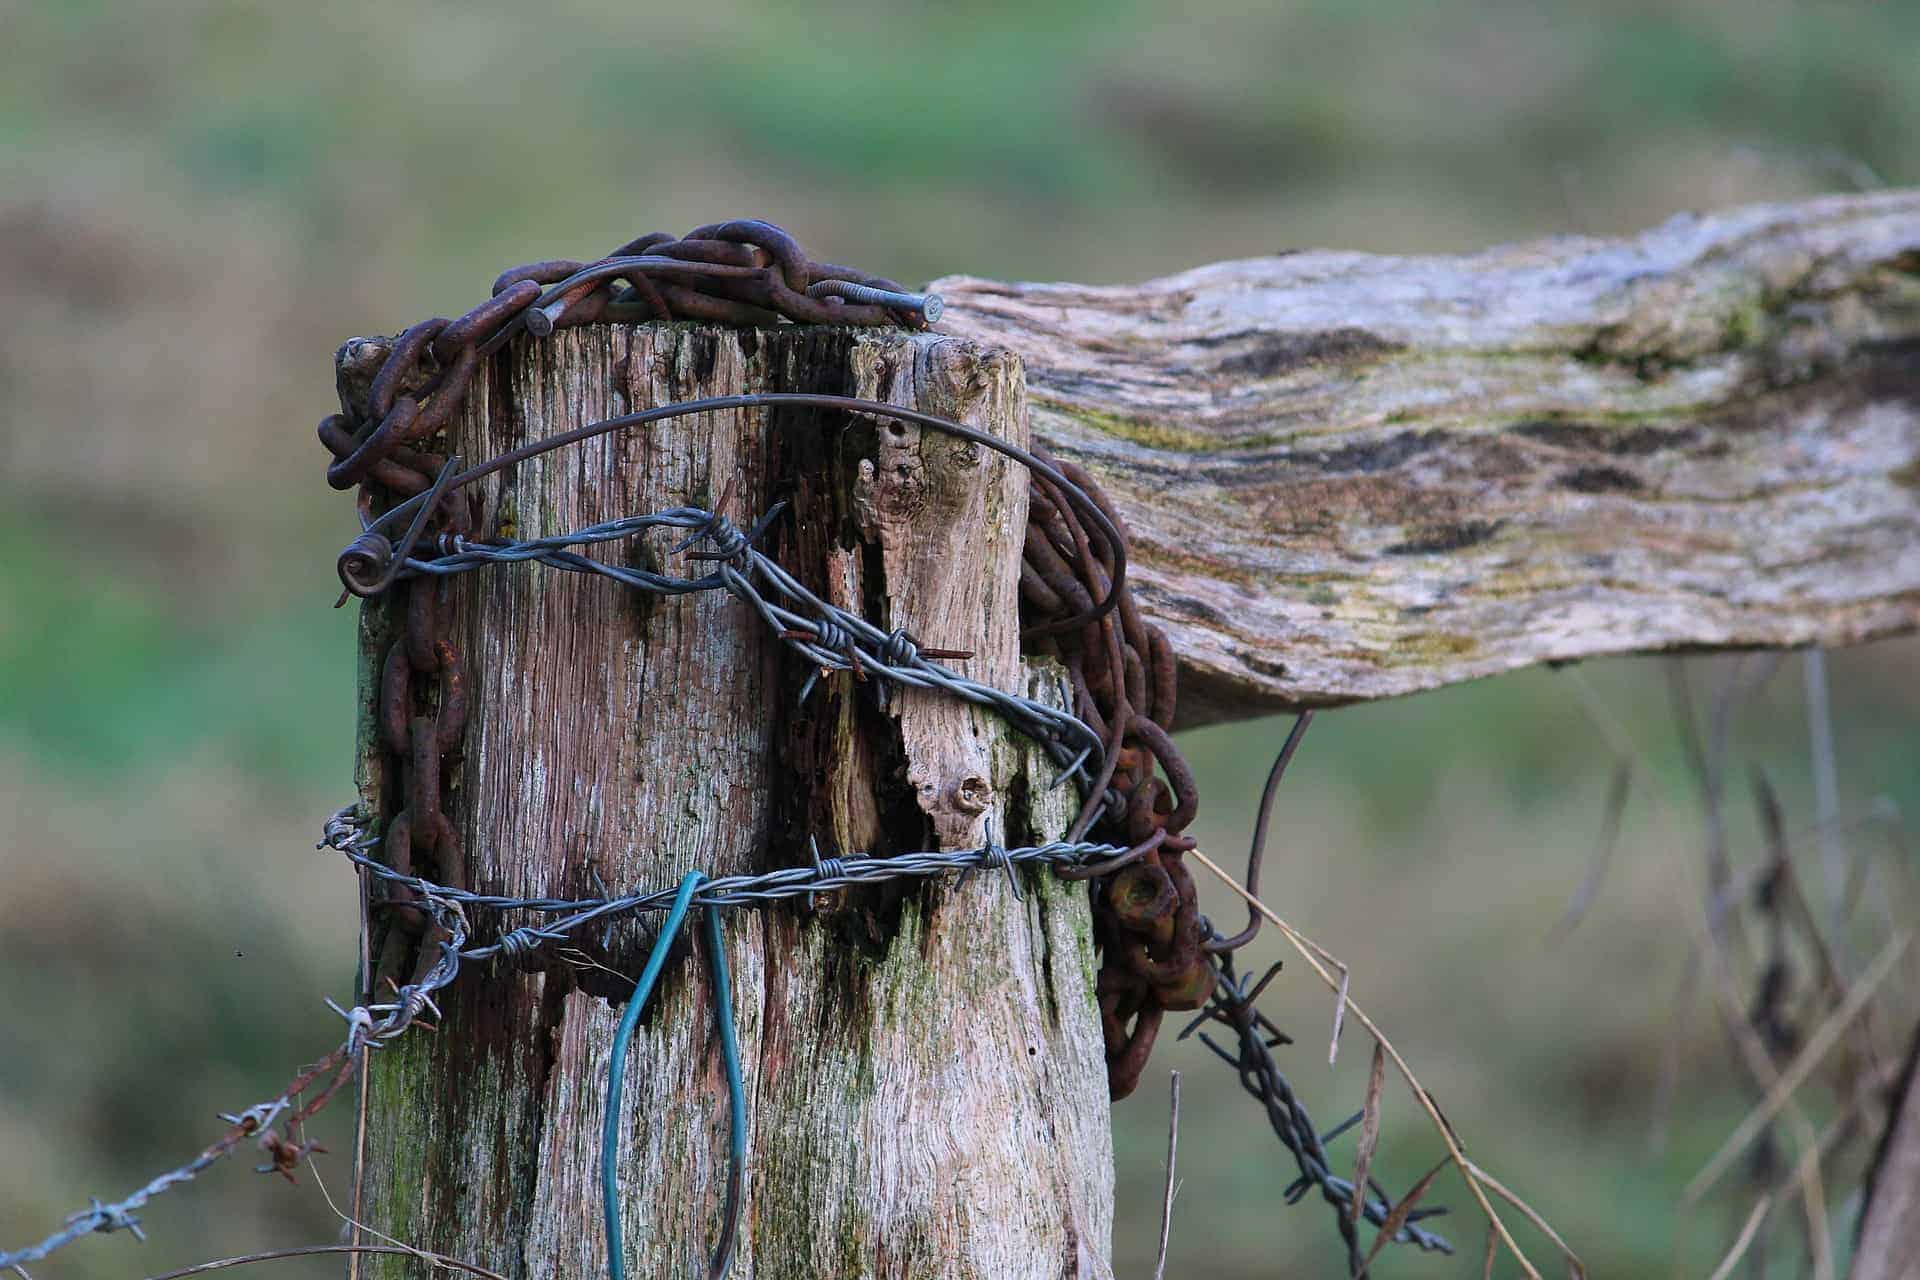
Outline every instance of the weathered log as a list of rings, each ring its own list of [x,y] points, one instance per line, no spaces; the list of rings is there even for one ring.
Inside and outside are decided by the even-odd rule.
[[[1085,891],[1032,874],[1019,901],[999,874],[834,895],[816,906],[731,911],[725,925],[750,1102],[749,1180],[734,1276],[1107,1276],[1113,1173]],[[1068,797],[1046,790],[1054,769],[989,713],[911,690],[880,706],[876,685],[834,676],[797,706],[804,668],[743,604],[721,594],[649,600],[606,581],[525,565],[453,580],[446,592],[472,687],[472,713],[450,800],[477,889],[504,894],[575,896],[806,862],[810,833],[827,853],[961,847],[1059,834]],[[684,503],[709,504],[738,476],[737,519],[792,500],[767,549],[822,594],[936,645],[975,650],[963,671],[1004,688],[1032,681],[1018,655],[1017,579],[1027,478],[999,456],[920,428],[830,415],[751,411],[671,421],[528,461],[486,483],[487,520],[531,537]],[[618,924],[567,962],[465,980],[444,994],[445,1024],[375,1055],[365,1104],[357,1215],[373,1229],[522,1278],[604,1275],[597,1159],[610,1040],[657,921]],[[543,343],[518,342],[476,386],[452,444],[475,461],[559,430],[655,403],[752,390],[830,391],[908,403],[1023,441],[1027,418],[1018,360],[947,338],[789,328],[763,332],[643,326],[568,330]],[[673,962],[631,1049],[620,1160],[629,1275],[699,1275],[725,1198],[727,1125],[706,962],[697,948]],[[369,717],[362,734],[363,799],[391,813],[384,761]],[[370,701],[389,625],[373,607],[364,633],[362,695]],[[596,553],[667,561],[666,540]],[[367,1259],[362,1274],[412,1274],[397,1261]]]
[[[944,331],[1015,350],[1026,363],[1036,439],[1090,467],[1131,522],[1142,606],[1166,628],[1183,664],[1181,725],[1411,692],[1536,663],[1635,651],[1854,643],[1920,626],[1920,191],[1682,216],[1631,240],[1564,237],[1447,258],[1310,252],[1219,264],[1139,285],[1005,284],[963,276],[935,282],[948,301]]]

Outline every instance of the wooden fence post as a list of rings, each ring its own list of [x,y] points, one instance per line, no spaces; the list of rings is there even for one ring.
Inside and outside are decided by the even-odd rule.
[[[807,907],[729,911],[725,927],[750,1105],[748,1183],[734,1276],[1108,1276],[1113,1166],[1085,890],[1028,872],[1017,900],[1005,875],[844,892]],[[824,853],[966,847],[1059,834],[1069,801],[1042,756],[987,712],[938,696],[830,677],[799,705],[805,671],[743,604],[721,593],[645,599],[608,581],[526,565],[453,579],[443,590],[472,687],[472,714],[447,804],[465,841],[474,889],[517,895],[576,895],[670,885],[695,868],[716,875],[806,862],[810,834]],[[1027,478],[1000,456],[917,427],[832,414],[752,410],[671,420],[530,460],[485,482],[486,512],[525,538],[681,504],[710,504],[738,476],[732,514],[744,525],[778,499],[794,503],[763,547],[825,597],[932,645],[976,651],[960,669],[1000,688],[1047,683],[1020,662],[1017,593]],[[370,1228],[519,1278],[603,1274],[598,1149],[610,1039],[658,919],[613,925],[603,953],[525,973],[502,966],[446,991],[439,1034],[410,1035],[374,1056],[363,1103],[357,1215]],[[750,391],[820,391],[869,396],[948,415],[1022,443],[1028,429],[1022,369],[1014,356],[931,335],[791,327],[759,331],[652,325],[564,330],[545,342],[516,341],[473,386],[453,447],[474,461],[553,432],[661,402]],[[727,1117],[703,954],[683,947],[631,1048],[620,1161],[629,1275],[700,1275],[725,1199]],[[389,627],[375,605],[363,629],[361,700],[370,708]],[[360,742],[364,801],[391,812],[370,709]],[[601,548],[680,570],[665,538]],[[357,1274],[410,1275],[405,1260],[366,1258]]]

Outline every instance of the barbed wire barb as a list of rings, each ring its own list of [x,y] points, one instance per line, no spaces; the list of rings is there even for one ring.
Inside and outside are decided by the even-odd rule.
[[[718,914],[867,885],[999,870],[1017,900],[1030,866],[1088,884],[1100,964],[1096,988],[1111,1096],[1134,1089],[1166,1012],[1200,1012],[1183,1036],[1208,1023],[1232,1031],[1237,1051],[1200,1036],[1234,1070],[1299,1168],[1289,1201],[1317,1186],[1336,1216],[1353,1276],[1365,1269],[1354,1224],[1363,1218],[1382,1228],[1374,1250],[1391,1240],[1449,1252],[1448,1242],[1417,1224],[1437,1211],[1395,1201],[1370,1180],[1360,1187],[1330,1171],[1320,1135],[1271,1055],[1291,1039],[1253,1005],[1279,968],[1250,984],[1233,959],[1268,914],[1249,893],[1248,926],[1225,937],[1200,913],[1194,880],[1182,863],[1199,800],[1194,776],[1172,741],[1178,674],[1167,637],[1140,615],[1128,579],[1128,530],[1086,470],[936,414],[852,396],[789,392],[726,395],[657,406],[532,440],[473,466],[427,450],[449,427],[486,359],[522,333],[538,340],[571,325],[685,318],[739,325],[793,323],[924,326],[940,316],[941,300],[844,267],[815,262],[778,226],[750,218],[705,225],[681,239],[651,232],[592,262],[553,260],[508,269],[486,299],[456,319],[428,318],[391,339],[358,340],[342,350],[341,411],[318,424],[332,488],[357,489],[361,531],[335,560],[347,596],[388,597],[403,626],[379,664],[373,736],[389,757],[389,787],[377,813],[349,805],[326,819],[319,846],[340,853],[363,877],[363,912],[385,911],[382,946],[363,935],[362,1003],[324,1002],[347,1025],[342,1043],[269,1100],[224,1117],[230,1130],[197,1157],[111,1205],[95,1200],[44,1242],[0,1258],[14,1273],[85,1234],[140,1230],[135,1211],[253,1138],[268,1159],[262,1170],[290,1178],[318,1147],[303,1127],[380,1050],[411,1029],[445,1023],[437,997],[467,966],[529,956],[638,913],[703,911],[720,991],[727,985]],[[678,887],[613,893],[595,877],[596,898],[522,898],[476,891],[445,789],[453,784],[469,711],[467,673],[442,610],[443,584],[458,574],[530,563],[603,578],[660,598],[721,591],[741,602],[807,668],[800,701],[825,677],[845,672],[883,703],[903,687],[932,691],[988,709],[1033,742],[1059,770],[1049,787],[1078,786],[1082,805],[1060,840],[1009,848],[990,837],[969,850],[823,856],[810,837],[809,863],[751,875],[691,876]],[[1023,647],[1063,665],[1070,704],[1062,708],[973,680],[943,664],[972,653],[922,644],[897,618],[889,628],[819,597],[760,547],[789,508],[776,501],[742,531],[727,514],[741,477],[729,474],[710,510],[689,504],[530,539],[479,535],[479,507],[460,491],[517,463],[600,436],[686,415],[784,407],[911,423],[1001,454],[1028,471],[1030,506],[1020,574]],[[702,569],[679,575],[595,558],[591,548],[662,531],[682,535],[669,552]],[[1270,775],[1248,864],[1248,890],[1256,892],[1274,793],[1312,713],[1301,715]],[[739,1205],[745,1126],[738,1062],[728,1058],[734,1116],[728,1204]],[[671,927],[631,996],[623,1027],[638,1015]],[[372,378],[350,392],[344,372],[352,349]],[[609,1254],[619,1275],[618,1218],[608,1192]],[[732,1255],[729,1224],[710,1267],[719,1276]],[[468,912],[486,913],[480,940]]]

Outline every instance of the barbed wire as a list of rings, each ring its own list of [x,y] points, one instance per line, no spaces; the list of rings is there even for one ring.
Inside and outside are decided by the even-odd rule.
[[[778,503],[743,533],[724,513],[688,506],[620,519],[545,538],[480,542],[450,534],[445,540],[447,554],[433,558],[407,558],[398,576],[448,576],[494,565],[536,561],[554,569],[601,576],[643,593],[674,596],[723,589],[749,605],[775,635],[816,669],[799,694],[803,702],[815,686],[819,671],[845,671],[908,687],[937,690],[994,711],[1045,750],[1064,771],[1058,783],[1083,774],[1084,763],[1105,747],[1099,735],[1081,719],[1062,709],[970,679],[924,656],[920,642],[903,627],[888,631],[821,598],[753,545],[785,508]],[[681,553],[704,538],[716,549],[692,554],[715,565],[714,571],[693,579],[596,560],[568,549],[636,536],[658,528],[688,529],[690,535],[672,550]]]
[[[156,1196],[192,1180],[256,1134],[271,1161],[259,1171],[288,1173],[314,1146],[301,1140],[298,1129],[348,1081],[363,1050],[379,1049],[405,1032],[424,1011],[440,1016],[432,996],[455,981],[463,963],[520,954],[565,941],[568,935],[591,924],[624,915],[671,910],[678,892],[675,888],[595,899],[518,898],[481,894],[397,873],[366,854],[381,843],[357,805],[348,805],[327,818],[317,848],[333,849],[376,878],[410,888],[447,934],[435,960],[417,980],[397,988],[393,1001],[343,1008],[329,1000],[326,1004],[348,1022],[348,1035],[339,1047],[297,1076],[279,1096],[227,1116],[229,1131],[189,1162],[156,1177],[124,1199],[109,1204],[94,1200],[88,1208],[69,1216],[64,1227],[34,1246],[0,1254],[0,1269],[27,1275],[25,1267],[87,1235],[127,1230],[144,1240],[136,1213]],[[876,858],[860,854],[817,859],[812,866],[792,867],[757,876],[738,875],[703,879],[691,905],[709,909],[766,905],[855,886],[960,873],[1035,865],[1081,866],[1121,851],[1094,842],[1056,843],[1014,849],[988,844],[973,850],[912,852]],[[544,928],[519,928],[493,944],[471,947],[468,907],[564,915],[564,919]],[[300,1094],[330,1071],[325,1092],[299,1105]]]
[[[777,503],[742,533],[723,512],[734,490],[730,481],[712,510],[687,505],[539,538],[475,540],[458,533],[443,534],[432,556],[402,556],[403,564],[368,566],[388,578],[445,577],[492,566],[536,562],[557,570],[601,576],[644,593],[675,596],[722,588],[752,607],[772,633],[815,667],[799,693],[803,702],[822,672],[844,671],[880,682],[935,689],[994,710],[1063,767],[1056,786],[1078,778],[1087,795],[1069,834],[1083,833],[1101,815],[1142,809],[1113,787],[1115,747],[1079,715],[969,679],[928,659],[906,629],[886,630],[819,597],[754,545],[785,509]],[[1169,854],[1192,842],[1175,829],[1192,815],[1192,783],[1164,733],[1127,708],[1114,721],[1147,733],[1151,750],[1174,768],[1179,797],[1134,847],[1073,839],[1011,851],[991,844],[975,850],[822,859],[815,849],[813,865],[705,881],[692,901],[704,906],[760,905],[861,884],[995,866],[1004,868],[1018,896],[1017,864],[1048,864],[1069,878],[1121,875],[1164,887],[1190,935],[1192,956],[1147,967],[1180,970],[1154,984],[1160,989],[1203,986],[1193,1005],[1163,997],[1166,1007],[1203,1008],[1189,1032],[1208,1020],[1233,1030],[1240,1045],[1237,1058],[1203,1035],[1209,1048],[1237,1069],[1243,1087],[1264,1107],[1275,1136],[1290,1153],[1300,1174],[1284,1197],[1291,1204],[1315,1186],[1334,1213],[1353,1276],[1365,1269],[1356,1228],[1358,1217],[1382,1227],[1394,1214],[1394,1198],[1369,1178],[1370,1195],[1330,1171],[1322,1138],[1270,1052],[1288,1038],[1252,1005],[1256,994],[1234,976],[1232,952],[1252,938],[1258,921],[1229,938],[1205,919],[1175,857],[1147,864],[1163,845]],[[1105,565],[1085,555],[1084,589],[1075,597],[1054,577],[1062,623],[1108,626],[1114,609],[1138,632],[1124,578],[1126,533],[1117,516],[1083,487],[1091,478],[988,438],[987,443],[1028,465],[1058,496],[1047,504],[1055,521],[1085,514],[1075,530],[1084,553],[1091,535],[1107,539]],[[528,899],[475,894],[400,874],[367,854],[375,838],[365,831],[333,846],[381,881],[495,910],[524,910],[564,917],[548,926],[524,926],[466,954],[470,960],[515,955],[616,915],[670,910],[678,897],[673,889],[594,899]],[[715,564],[711,573],[692,578],[597,560],[573,549],[636,537],[663,528],[687,530],[676,555],[704,540],[714,548],[688,556]],[[696,405],[821,400],[852,411],[891,415],[894,407],[844,398],[769,395],[715,398],[595,423],[515,451],[523,455]],[[1301,715],[1276,760],[1261,800],[1248,867],[1256,878],[1277,786],[1312,716]],[[1446,1210],[1430,1208],[1407,1213],[1391,1239],[1428,1251],[1452,1253],[1448,1240],[1417,1224]],[[1146,1033],[1121,1037],[1136,1074],[1158,1019],[1151,1009]],[[897,416],[974,437],[974,429],[908,410]],[[1153,808],[1160,784],[1136,777],[1132,789]],[[1083,674],[1077,709],[1092,710]],[[1083,768],[1096,756],[1105,762],[1096,777]],[[414,519],[434,504],[432,494],[421,497]],[[409,514],[397,507],[381,519],[390,524]],[[1113,996],[1102,982],[1103,1021]]]
[[[723,588],[751,605],[775,634],[819,668],[869,673],[881,679],[942,690],[992,708],[1061,761],[1063,737],[1076,736],[1083,747],[1055,785],[1079,774],[1087,757],[1105,747],[1098,734],[1076,716],[959,676],[922,657],[904,631],[887,632],[817,596],[753,546],[783,510],[777,504],[742,534],[724,514],[689,506],[611,521],[544,538],[477,543],[455,534],[443,540],[448,553],[431,559],[408,558],[398,576],[458,574],[487,566],[535,561],[564,571],[598,574],[643,592],[674,595]],[[1252,997],[1235,978],[1230,953],[1252,933],[1226,939],[1202,915],[1194,921],[1200,954],[1214,981],[1204,1010],[1181,1037],[1210,1021],[1235,1031],[1240,1051],[1234,1056],[1202,1033],[1209,1049],[1238,1071],[1243,1085],[1265,1108],[1276,1137],[1295,1159],[1300,1174],[1285,1196],[1290,1204],[1315,1186],[1334,1211],[1355,1275],[1362,1258],[1353,1212],[1354,1184],[1330,1171],[1320,1136],[1271,1054],[1270,1039],[1284,1044],[1286,1036],[1252,1005]],[[709,880],[702,887],[699,905],[761,903],[907,875],[930,876],[992,862],[995,849],[912,854],[890,859],[831,860],[761,875]],[[530,926],[509,932],[496,944],[469,952],[470,959],[520,953],[535,939],[558,940],[576,928],[617,915],[670,909],[676,893],[667,889],[621,898],[538,900],[471,896],[396,873],[366,854],[364,842],[346,854],[379,879],[493,908],[573,913],[547,931]],[[691,530],[677,553],[706,537],[716,550],[694,554],[717,563],[716,571],[696,579],[595,560],[569,549],[637,536],[660,527]],[[1141,850],[1075,840],[997,854],[1009,873],[1016,862],[1051,863],[1068,872],[1099,863],[1104,873],[1117,872]],[[1281,751],[1259,809],[1252,866],[1256,867],[1277,784],[1311,718],[1302,716]],[[1393,1238],[1428,1251],[1451,1253],[1449,1241],[1416,1225],[1446,1209],[1414,1210]],[[1392,1214],[1393,1198],[1375,1182],[1360,1214],[1378,1227]],[[755,577],[818,616],[809,617],[772,603],[754,586]]]
[[[1333,1173],[1324,1147],[1361,1120],[1361,1112],[1324,1133],[1319,1132],[1272,1055],[1271,1048],[1292,1040],[1255,1007],[1254,1000],[1281,968],[1276,962],[1259,982],[1250,984],[1251,975],[1237,975],[1231,952],[1222,954],[1215,965],[1217,983],[1207,1006],[1180,1032],[1180,1040],[1195,1034],[1215,1056],[1235,1070],[1244,1089],[1263,1106],[1275,1136],[1295,1159],[1299,1175],[1281,1194],[1286,1204],[1295,1204],[1316,1186],[1332,1209],[1348,1253],[1349,1273],[1356,1276],[1365,1268],[1352,1208],[1356,1184]],[[1453,1253],[1450,1241],[1417,1225],[1423,1220],[1447,1214],[1447,1208],[1412,1209],[1393,1238],[1396,1243],[1412,1243],[1425,1252]],[[1371,1195],[1362,1194],[1361,1215],[1377,1227],[1386,1224],[1393,1213],[1394,1199],[1375,1179],[1367,1178]],[[1236,1036],[1237,1052],[1232,1053],[1198,1028],[1210,1023],[1228,1028]]]
[[[1416,1225],[1439,1209],[1405,1213],[1369,1178],[1374,1197],[1330,1172],[1320,1135],[1270,1055],[1287,1038],[1257,1010],[1231,959],[1259,925],[1225,937],[1199,911],[1194,885],[1180,863],[1198,800],[1192,776],[1164,727],[1173,724],[1176,675],[1167,637],[1140,617],[1128,586],[1126,527],[1087,472],[947,418],[867,399],[812,393],[753,393],[679,402],[603,420],[522,445],[473,467],[420,449],[450,424],[483,360],[521,332],[538,338],[574,324],[683,316],[746,325],[779,321],[920,325],[938,318],[940,299],[810,258],[779,227],[750,219],[701,227],[684,239],[645,235],[596,263],[540,262],[503,272],[488,299],[457,320],[428,319],[393,338],[341,349],[341,412],[320,422],[334,488],[360,488],[361,533],[335,563],[346,593],[371,599],[398,587],[406,626],[383,662],[377,720],[405,800],[376,837],[374,815],[350,805],[327,820],[321,839],[414,912],[399,936],[416,940],[420,959],[391,1002],[330,1007],[348,1022],[347,1039],[271,1100],[226,1117],[230,1130],[193,1159],[112,1205],[94,1201],[38,1246],[0,1255],[0,1269],[26,1276],[25,1266],[88,1234],[140,1229],[134,1212],[255,1137],[274,1171],[289,1177],[315,1146],[301,1129],[377,1050],[407,1031],[468,963],[525,955],[619,916],[664,911],[675,925],[697,904],[707,917],[719,989],[725,982],[717,913],[879,883],[1000,869],[1020,896],[1019,867],[1050,866],[1060,877],[1093,881],[1095,934],[1104,956],[1097,987],[1112,1095],[1131,1091],[1166,1010],[1193,1010],[1239,1037],[1238,1058],[1207,1042],[1238,1071],[1300,1169],[1287,1201],[1317,1185],[1338,1216],[1353,1275],[1362,1271],[1351,1204],[1378,1227],[1400,1218],[1392,1239],[1449,1252],[1448,1242]],[[442,801],[442,762],[457,758],[467,713],[465,674],[427,582],[488,567],[528,563],[601,577],[659,597],[723,590],[748,605],[775,636],[813,668],[799,693],[804,702],[822,676],[846,671],[887,697],[897,687],[936,691],[993,711],[1038,745],[1060,770],[1055,786],[1078,781],[1083,805],[1064,840],[1026,847],[825,857],[758,875],[688,876],[679,887],[581,899],[505,897],[466,888],[465,854]],[[786,507],[778,503],[743,532],[725,515],[733,481],[710,510],[687,505],[530,540],[472,537],[473,508],[448,500],[460,487],[540,454],[603,434],[692,413],[797,406],[902,420],[992,449],[1025,467],[1034,481],[1021,579],[1025,640],[1066,667],[1074,705],[1065,710],[970,679],[933,660],[972,654],[923,646],[904,626],[889,630],[821,598],[755,546]],[[577,550],[662,529],[686,531],[673,551],[714,566],[705,574],[682,576],[600,561]],[[726,1228],[712,1267],[724,1272],[740,1202],[744,1098],[736,1059],[727,1063],[735,1119]],[[468,909],[554,916],[473,946]],[[1256,883],[1274,789],[1308,720],[1303,715],[1269,778],[1249,859],[1248,885]],[[636,1019],[675,929],[659,937],[622,1025]],[[618,1263],[611,1146],[602,1156],[610,1243]],[[378,362],[369,384],[349,395],[346,370]],[[619,1057],[609,1074],[608,1134],[614,1133]],[[1096,821],[1131,844],[1085,840]],[[415,856],[431,860],[445,880],[412,873]]]
[[[999,712],[1063,766],[1059,780],[1090,783],[1083,764],[1106,745],[1093,729],[1071,713],[973,681],[930,660],[904,629],[887,631],[816,596],[752,544],[782,511],[777,505],[743,533],[722,512],[687,506],[595,524],[569,533],[539,539],[478,541],[449,533],[438,540],[441,556],[406,556],[388,581],[448,576],[497,565],[537,562],[558,570],[600,575],[637,590],[669,597],[723,589],[746,603],[781,640],[819,670],[852,672],[883,682],[945,692]],[[190,1180],[256,1133],[271,1162],[262,1169],[288,1174],[315,1146],[302,1140],[298,1128],[352,1076],[364,1051],[380,1047],[403,1033],[454,979],[463,963],[518,956],[566,941],[580,930],[622,916],[671,910],[678,891],[659,889],[593,898],[518,897],[482,893],[396,870],[370,855],[382,842],[366,813],[353,804],[328,817],[318,847],[336,850],[367,875],[407,891],[431,919],[435,960],[415,981],[398,986],[392,1002],[332,1008],[349,1022],[348,1039],[275,1098],[229,1118],[233,1128],[194,1159],[112,1205],[94,1202],[38,1246],[0,1256],[0,1268],[26,1275],[25,1266],[88,1234],[139,1229],[134,1213],[154,1196]],[[976,849],[821,857],[816,850],[812,864],[703,880],[690,903],[705,908],[760,907],[857,886],[999,869],[1019,895],[1017,867],[1047,865],[1073,878],[1118,872],[1152,850],[1087,840],[1068,840],[1014,848],[988,843]],[[1238,1059],[1207,1040],[1266,1108],[1277,1139],[1292,1153],[1301,1174],[1285,1197],[1292,1203],[1304,1187],[1317,1186],[1336,1214],[1353,1269],[1359,1265],[1350,1207],[1354,1186],[1330,1171],[1320,1136],[1271,1057],[1268,1041],[1285,1042],[1233,976],[1230,950],[1205,958],[1211,993],[1201,1018],[1232,1028],[1241,1042]],[[688,531],[676,552],[708,540],[715,550],[692,553],[716,565],[704,576],[676,576],[594,560],[572,549],[635,537],[659,528]],[[466,908],[560,916],[550,923],[512,928],[495,942],[474,946]],[[1393,1238],[1426,1250],[1452,1252],[1447,1240],[1416,1225],[1429,1210],[1413,1213]],[[1361,1214],[1378,1226],[1392,1213],[1392,1199],[1375,1184]],[[322,1093],[296,1108],[294,1099],[327,1070],[335,1073]],[[1204,944],[1223,940],[1203,916],[1195,922]],[[1108,792],[1089,805],[1112,803]]]
[[[622,916],[672,910],[679,890],[670,888],[596,898],[533,898],[479,893],[399,873],[369,855],[382,841],[358,804],[345,806],[326,819],[317,848],[331,849],[371,876],[411,890],[447,935],[434,962],[418,979],[397,989],[394,1000],[345,1008],[325,1002],[349,1023],[348,1035],[339,1047],[297,1076],[279,1096],[227,1116],[231,1129],[192,1160],[153,1179],[125,1199],[107,1205],[96,1199],[40,1244],[0,1255],[0,1269],[27,1276],[26,1266],[89,1234],[128,1230],[143,1239],[136,1213],[154,1197],[189,1181],[256,1134],[270,1162],[258,1171],[286,1173],[317,1146],[302,1139],[298,1129],[350,1079],[364,1051],[383,1047],[404,1033],[424,1011],[440,1016],[432,995],[453,983],[464,963],[517,955],[564,942],[581,929]],[[703,879],[689,905],[705,908],[761,907],[850,887],[999,869],[1011,878],[1023,865],[1084,869],[1128,852],[1103,842],[1057,842],[1012,848],[987,843],[975,849],[814,858],[813,863],[764,873]],[[1323,1148],[1347,1126],[1319,1135],[1271,1057],[1268,1039],[1284,1044],[1286,1037],[1251,1004],[1260,991],[1237,980],[1228,954],[1217,963],[1218,983],[1206,1010],[1193,1026],[1212,1020],[1235,1030],[1241,1045],[1237,1060],[1203,1034],[1200,1038],[1241,1073],[1243,1084],[1257,1097],[1278,1096],[1281,1110],[1266,1102],[1276,1135],[1299,1163],[1300,1177],[1284,1196],[1292,1204],[1306,1186],[1318,1185],[1340,1218],[1350,1252],[1356,1247],[1348,1217],[1353,1185],[1330,1171]],[[489,945],[467,946],[472,931],[467,908],[561,916],[554,924],[516,928]],[[1451,1252],[1450,1243],[1416,1224],[1442,1210],[1416,1210],[1394,1239],[1428,1250]],[[1393,1201],[1376,1183],[1362,1213],[1374,1225],[1385,1223]],[[300,1094],[329,1070],[334,1073],[323,1092],[296,1107]]]
[[[413,982],[399,988],[390,1002],[360,1004],[345,1010],[329,999],[326,1004],[349,1024],[342,1045],[299,1073],[277,1097],[219,1117],[228,1122],[229,1130],[191,1160],[150,1180],[127,1197],[109,1204],[93,1198],[88,1208],[67,1216],[64,1227],[33,1246],[0,1254],[0,1269],[29,1277],[25,1264],[36,1263],[85,1236],[127,1230],[144,1241],[137,1212],[157,1196],[191,1181],[252,1136],[269,1161],[256,1171],[292,1177],[297,1165],[313,1152],[325,1150],[303,1137],[303,1126],[353,1077],[365,1052],[385,1046],[408,1030],[425,1010],[438,1014],[432,996],[453,982],[460,970],[460,950],[468,936],[468,923],[461,905],[424,891],[424,907],[445,934],[434,959]],[[323,1076],[326,1081],[311,1098],[299,1100]]]
[[[882,856],[859,854],[815,858],[811,865],[789,867],[762,874],[703,878],[692,907],[765,906],[857,886],[983,870],[1004,870],[1016,897],[1022,894],[1014,871],[1021,866],[1083,867],[1126,851],[1099,842],[1051,842],[1041,845],[1010,848],[990,843],[975,849],[951,851],[918,851]],[[584,899],[532,898],[476,893],[401,874],[368,855],[379,843],[356,806],[346,806],[328,819],[320,847],[333,849],[375,878],[450,902],[497,911],[522,911],[563,917],[548,926],[524,926],[504,934],[497,942],[463,949],[461,958],[475,961],[520,954],[546,944],[560,942],[586,926],[625,916],[670,910],[675,900],[677,887]]]

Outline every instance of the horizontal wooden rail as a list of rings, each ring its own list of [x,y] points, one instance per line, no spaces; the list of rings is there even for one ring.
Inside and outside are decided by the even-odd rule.
[[[941,330],[1017,352],[1025,361],[1037,440],[1093,469],[1132,525],[1143,606],[1166,627],[1184,665],[1180,725],[1402,694],[1542,662],[1642,651],[1856,643],[1920,625],[1920,192],[1905,191],[1682,216],[1632,239],[1555,238],[1462,256],[1400,257],[1318,251],[1218,264],[1138,285],[1010,284],[959,276],[935,283],[949,305]]]

